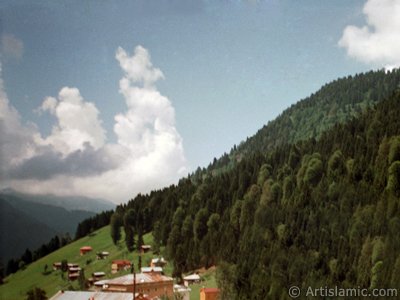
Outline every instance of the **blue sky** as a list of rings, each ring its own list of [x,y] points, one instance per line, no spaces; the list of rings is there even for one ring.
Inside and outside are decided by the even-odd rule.
[[[365,55],[351,42],[361,36],[357,30],[366,25],[370,26],[371,36],[379,27],[380,22],[369,24],[366,17],[378,12],[376,1],[372,0],[369,11],[365,1],[181,1],[166,1],[19,1],[3,1],[0,5],[0,32],[3,42],[1,58],[2,78],[9,106],[15,108],[19,115],[21,126],[28,126],[32,135],[41,134],[41,146],[53,147],[62,159],[77,150],[84,150],[83,146],[61,150],[49,138],[56,124],[62,129],[60,116],[49,108],[40,110],[43,101],[49,96],[55,98],[54,103],[62,103],[61,91],[65,86],[79,90],[64,90],[65,97],[83,97],[83,103],[93,102],[98,112],[91,110],[91,114],[105,132],[96,131],[100,140],[98,148],[93,141],[94,151],[108,144],[119,144],[119,136],[114,129],[116,115],[121,114],[128,118],[127,107],[129,96],[120,92],[120,78],[128,78],[131,87],[151,84],[151,88],[167,99],[164,108],[172,109],[170,127],[180,162],[170,168],[170,182],[199,166],[204,166],[256,131],[290,105],[314,92],[323,84],[339,77],[398,63],[389,57]],[[161,71],[163,76],[148,83],[144,77],[136,78],[130,66],[124,69],[122,65],[136,56],[145,58],[149,65],[145,72]],[[38,182],[36,178],[25,179],[13,178],[8,185],[30,192],[51,192],[50,183]],[[126,192],[130,194],[160,186],[156,184],[143,185],[138,184],[136,188]],[[125,59],[116,60],[116,51],[120,47],[127,53]],[[393,1],[385,0],[386,9],[396,5]],[[124,201],[125,194],[111,200],[118,202]],[[60,171],[57,176],[73,176]],[[74,194],[84,193],[74,186]],[[25,155],[21,161],[33,158]],[[157,182],[157,175],[149,181]],[[98,196],[94,191],[88,196]],[[44,187],[35,189],[31,185]]]

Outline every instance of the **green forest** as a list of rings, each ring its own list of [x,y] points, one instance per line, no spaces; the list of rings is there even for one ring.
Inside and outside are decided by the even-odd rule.
[[[378,288],[400,287],[400,70],[390,72],[375,71],[339,79],[322,87],[318,92],[292,106],[245,141],[209,165],[180,180],[178,184],[138,196],[117,208],[110,218],[112,239],[116,243],[124,235],[127,248],[132,251],[143,242],[140,238],[146,233],[152,232],[156,249],[165,247],[167,258],[173,262],[173,276],[179,278],[186,272],[202,267],[217,266],[217,281],[224,299],[289,299],[288,288],[294,285],[302,288],[328,286]],[[77,236],[83,236],[99,227],[96,216],[78,225]]]
[[[173,260],[175,277],[179,278],[184,272],[203,266],[217,265],[217,278],[223,299],[288,299],[287,288],[293,285],[305,288],[327,286],[378,288],[400,286],[400,108],[399,71],[388,73],[378,71],[341,79],[325,86],[315,94],[291,107],[255,135],[210,166],[184,178],[176,185],[145,195],[139,195],[125,205],[119,206],[111,220],[116,233],[121,225],[129,236],[151,231],[158,246],[165,246],[169,259]],[[133,248],[133,241],[129,240],[126,245]]]

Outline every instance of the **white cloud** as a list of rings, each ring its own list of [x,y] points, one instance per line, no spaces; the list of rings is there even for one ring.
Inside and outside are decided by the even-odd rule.
[[[1,50],[3,54],[7,57],[11,57],[17,59],[21,59],[22,57],[24,48],[23,43],[21,40],[10,34],[3,34],[1,37]]]
[[[345,48],[349,56],[363,62],[389,68],[400,67],[400,1],[396,0],[368,0],[363,9],[366,19],[367,25],[362,27],[352,26],[347,26],[344,30],[343,34],[339,42],[339,46]]]
[[[102,122],[99,118],[99,112],[94,103],[84,101],[77,88],[64,87],[60,91],[57,99],[49,97],[44,100],[40,109],[43,111],[48,111],[57,117],[58,124],[53,127],[51,135],[44,139],[44,144],[53,146],[58,151],[66,155],[74,151],[83,149],[86,143],[97,149],[103,146],[105,141],[105,131],[102,126]]]
[[[133,56],[129,56],[123,48],[119,47],[116,53],[116,58],[119,62],[121,67],[126,73],[126,77],[136,83],[143,83],[145,87],[152,87],[154,83],[160,79],[164,78],[164,76],[160,69],[153,67],[151,62],[149,53],[146,49],[139,45],[135,49]]]
[[[155,86],[156,81],[165,77],[161,71],[152,65],[148,51],[139,45],[132,56],[119,47],[115,56],[125,74],[120,81],[120,92],[124,97],[127,107],[126,111],[115,116],[114,130],[118,140],[116,144],[106,143],[106,136],[96,106],[92,103],[85,101],[77,88],[63,87],[56,98],[48,96],[36,111],[40,113],[47,112],[55,116],[57,121],[49,136],[43,138],[35,127],[30,128],[21,124],[18,112],[9,103],[4,90],[0,84],[0,124],[15,124],[0,129],[6,133],[1,139],[8,136],[12,147],[1,149],[9,159],[15,159],[14,164],[5,166],[4,179],[0,187],[11,187],[23,192],[42,193],[53,193],[61,195],[82,195],[109,199],[115,202],[127,201],[138,193],[143,193],[175,182],[186,173],[186,162],[181,138],[175,126],[175,111],[169,99],[158,92]],[[14,142],[17,135],[21,135],[20,142]],[[7,157],[0,157],[1,166]],[[21,153],[12,151],[22,149]]]
[[[41,106],[37,109],[34,111],[40,114],[47,111],[54,115],[56,111],[57,101],[58,100],[53,97],[47,97],[43,102]]]

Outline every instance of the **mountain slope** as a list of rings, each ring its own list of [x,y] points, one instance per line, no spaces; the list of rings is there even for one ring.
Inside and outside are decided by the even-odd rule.
[[[39,247],[42,243],[47,242],[58,233],[55,230],[11,205],[10,203],[0,198],[0,209],[1,213],[0,224],[0,261],[4,263],[10,258],[22,255],[26,248],[35,249]]]
[[[4,263],[9,259],[19,257],[27,248],[34,250],[43,244],[48,242],[53,237],[58,234],[64,234],[69,233],[71,237],[74,237],[77,226],[81,221],[96,214],[93,212],[75,210],[69,211],[63,208],[54,206],[26,201],[16,196],[1,194],[0,198],[2,209],[0,213],[2,221],[1,231],[0,232],[2,244],[1,258]]]
[[[96,214],[93,212],[78,210],[73,210],[69,211],[63,208],[51,205],[38,203],[27,201],[16,196],[6,195],[2,195],[1,198],[6,201],[10,204],[15,208],[21,211],[35,219],[45,224],[54,230],[59,233],[69,233],[72,237],[75,233],[77,224],[81,221]]]

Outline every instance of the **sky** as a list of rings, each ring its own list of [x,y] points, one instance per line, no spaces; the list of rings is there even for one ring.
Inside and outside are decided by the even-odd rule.
[[[106,199],[118,203],[125,202],[136,195],[174,183],[199,167],[203,167],[250,136],[292,104],[308,96],[324,84],[340,77],[379,68],[392,68],[400,66],[400,2],[395,0],[286,1],[282,0],[250,1],[190,1],[186,0],[134,1],[86,1],[4,1],[0,2],[0,188],[8,187],[26,193],[50,193],[62,195],[81,195]]]

